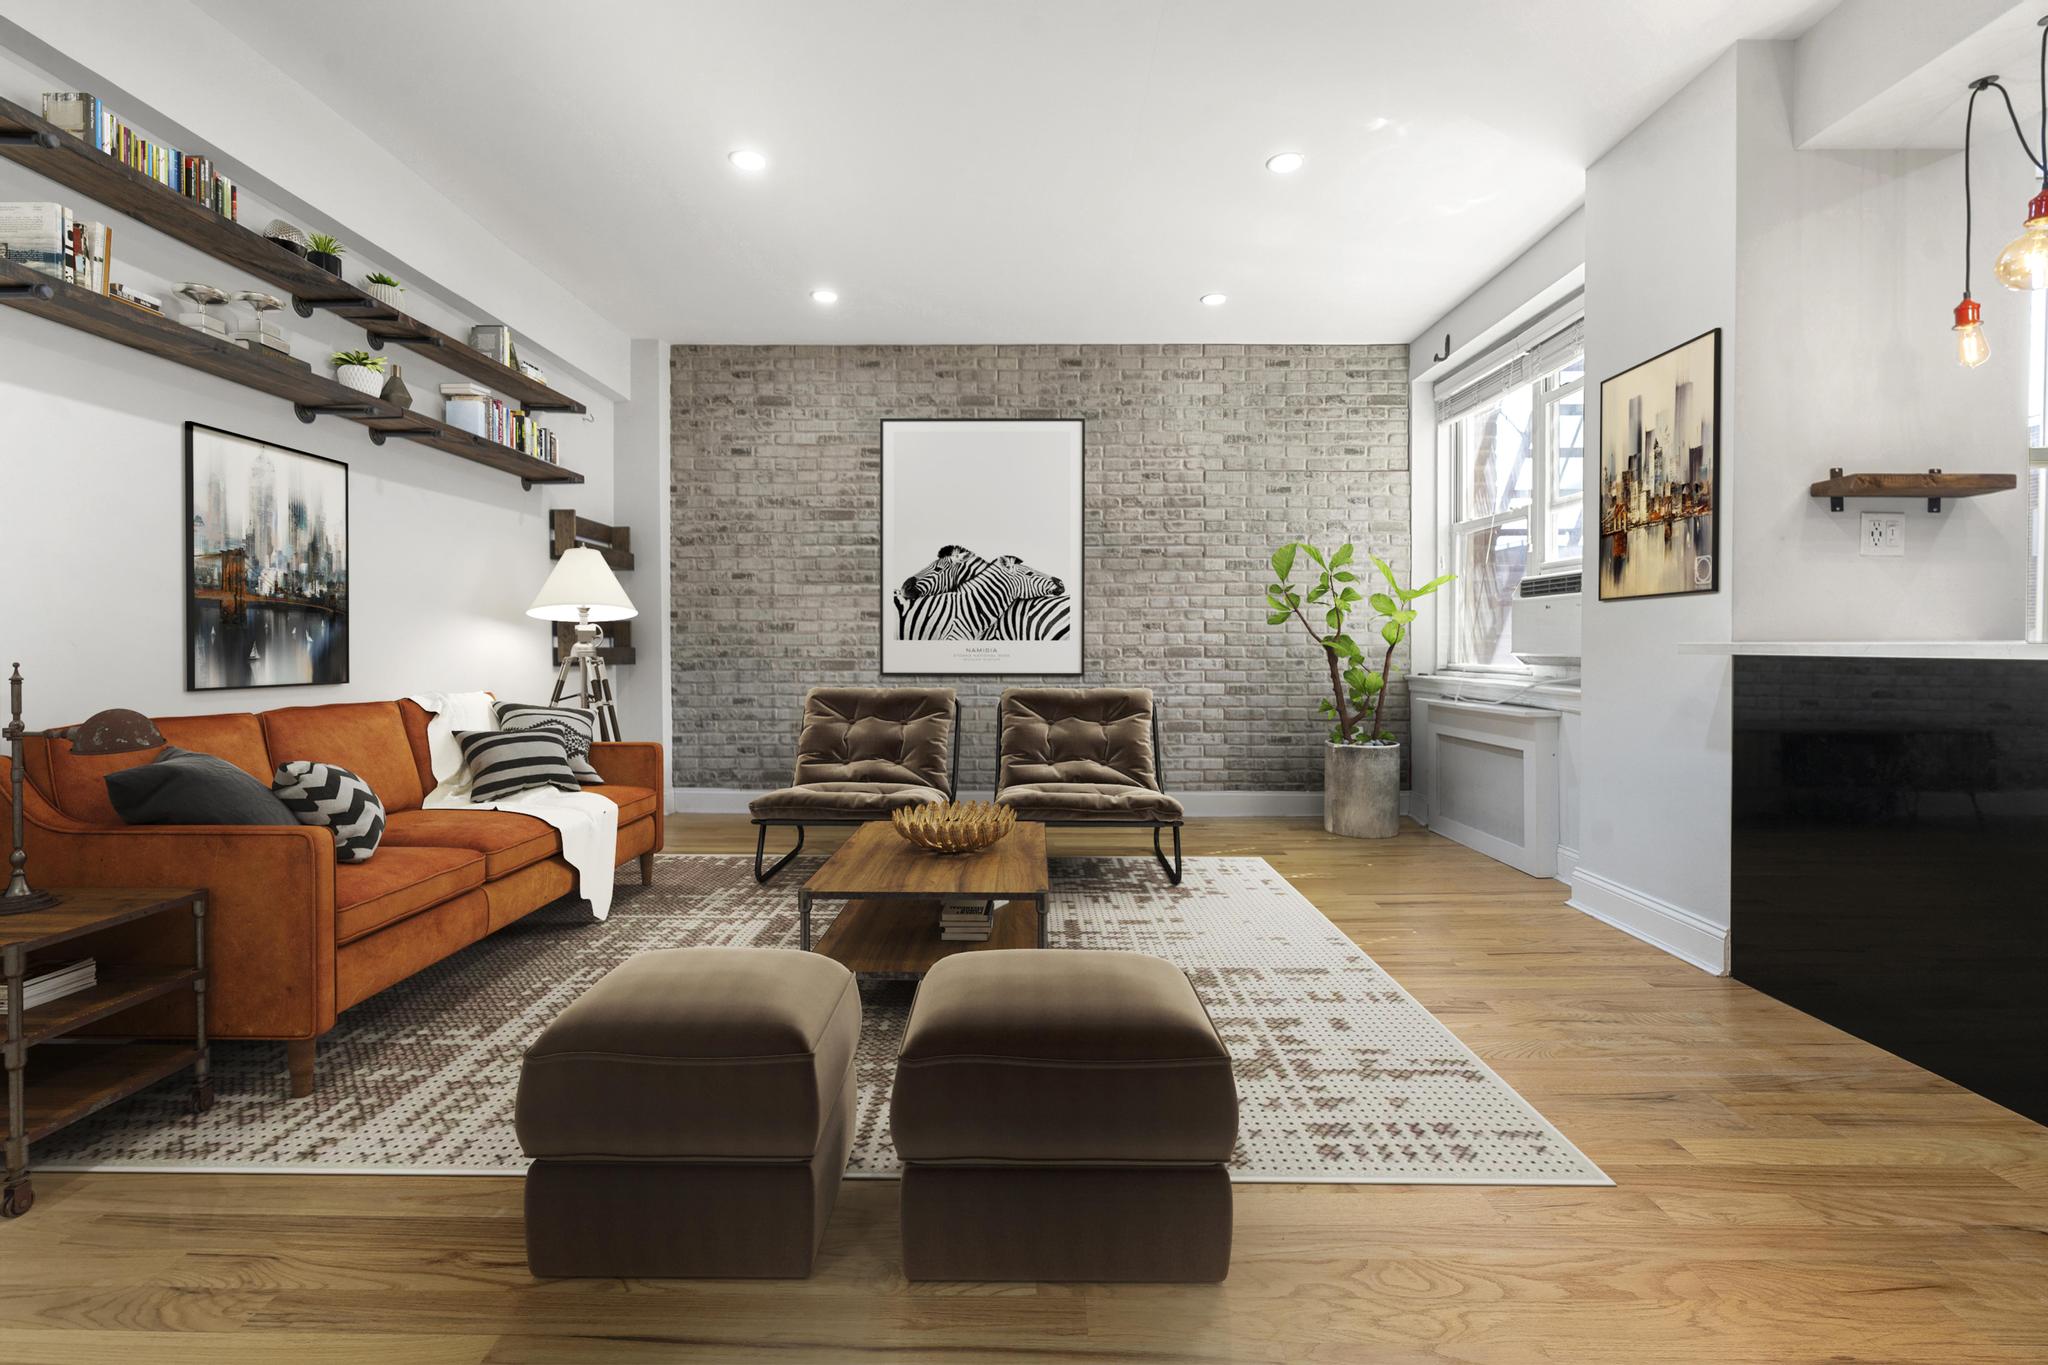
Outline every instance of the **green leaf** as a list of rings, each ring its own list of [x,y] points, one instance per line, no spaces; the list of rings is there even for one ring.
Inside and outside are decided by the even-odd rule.
[[[1405,608],[1392,614],[1392,619],[1403,625],[1411,623],[1419,616],[1419,612],[1411,608]]]
[[[1347,605],[1360,601],[1362,595],[1356,590],[1351,588],[1344,588],[1338,600]]]
[[[1327,628],[1332,631],[1341,631],[1344,621],[1345,614],[1340,608],[1332,607],[1327,612],[1325,618]]]
[[[1354,691],[1364,691],[1368,674],[1363,666],[1353,665],[1344,673],[1344,679],[1347,685]]]
[[[1319,585],[1308,593],[1306,600],[1313,603],[1322,599],[1327,593],[1327,588],[1323,585]]]
[[[1369,696],[1376,695],[1385,688],[1385,680],[1382,674],[1377,671],[1366,673],[1361,689]]]
[[[1363,658],[1362,648],[1347,634],[1339,634],[1326,641],[1326,645],[1342,656],[1354,660]]]
[[[1390,645],[1398,645],[1401,641],[1405,634],[1405,629],[1401,623],[1390,620],[1383,625],[1380,632],[1383,639]]]
[[[1312,544],[1303,542],[1302,546],[1318,566],[1327,567],[1325,556]]]
[[[1302,599],[1299,593],[1289,590],[1285,595],[1286,602],[1290,610],[1299,608],[1302,602]]]
[[[1435,578],[1426,583],[1408,591],[1403,595],[1408,601],[1432,593],[1441,587],[1455,579],[1456,575],[1451,573],[1446,573]]]
[[[1282,625],[1290,619],[1291,613],[1284,610],[1269,613],[1267,620],[1269,625]]]
[[[1394,598],[1383,592],[1375,592],[1368,598],[1374,611],[1382,615],[1391,616],[1400,608]]]
[[[1353,559],[1355,547],[1352,543],[1346,542],[1331,556],[1330,567],[1335,568],[1347,564]]]
[[[1335,572],[1334,576],[1337,581],[1344,582],[1355,582],[1357,575],[1347,570]]]
[[[1297,548],[1296,544],[1290,543],[1275,550],[1271,557],[1270,562],[1277,579],[1285,583],[1289,576],[1295,560]]]
[[[1332,701],[1328,698],[1324,698],[1319,701],[1319,709],[1322,715],[1331,715],[1335,714],[1336,708]]]
[[[1393,571],[1383,559],[1376,555],[1370,556],[1372,562],[1386,580],[1389,586],[1397,595],[1401,591]]]

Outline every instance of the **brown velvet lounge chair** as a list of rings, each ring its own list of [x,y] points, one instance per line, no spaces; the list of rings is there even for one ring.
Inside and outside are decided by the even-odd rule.
[[[1183,871],[1181,835],[1185,807],[1165,792],[1157,702],[1146,688],[1018,688],[1005,691],[1000,706],[996,802],[1014,808],[1019,819],[1054,826],[1151,828],[1155,855],[1171,884],[1179,885]],[[1160,841],[1171,830],[1174,857],[1168,862]]]
[[[749,806],[757,829],[756,882],[768,881],[802,851],[806,826],[855,825],[888,818],[894,809],[951,800],[957,787],[958,701],[952,688],[818,687],[806,694],[792,785],[754,799]],[[764,867],[767,834],[772,825],[796,829],[796,845],[770,866]]]

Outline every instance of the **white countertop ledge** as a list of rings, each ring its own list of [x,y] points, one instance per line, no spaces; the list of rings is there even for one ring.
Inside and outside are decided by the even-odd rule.
[[[2019,640],[1892,641],[1849,641],[1766,641],[1688,642],[1677,645],[1681,654],[1862,658],[2018,660],[2048,662],[2048,643]]]

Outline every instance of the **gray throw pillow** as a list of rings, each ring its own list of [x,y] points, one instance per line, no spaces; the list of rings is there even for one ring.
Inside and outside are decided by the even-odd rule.
[[[152,762],[108,774],[105,780],[111,805],[126,823],[137,825],[294,825],[298,823],[290,810],[262,782],[223,758],[167,746]]]

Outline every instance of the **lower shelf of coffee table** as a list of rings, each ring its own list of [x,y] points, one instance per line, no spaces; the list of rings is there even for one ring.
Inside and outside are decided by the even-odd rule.
[[[813,947],[815,951],[831,956],[856,974],[883,977],[920,977],[939,961],[954,954],[989,949],[1032,948],[1037,944],[1038,909],[1029,902],[1007,902],[997,907],[990,939],[978,942],[941,940],[939,901],[895,900],[865,900],[848,902]]]

